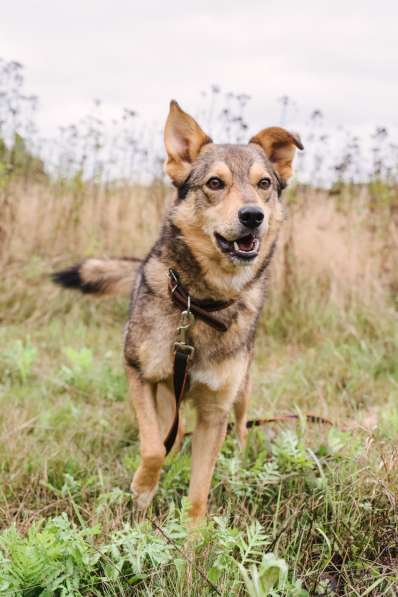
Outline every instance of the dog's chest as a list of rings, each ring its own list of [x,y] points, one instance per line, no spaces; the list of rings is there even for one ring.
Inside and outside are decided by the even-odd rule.
[[[178,330],[181,314],[172,304],[154,300],[152,296],[152,300],[139,300],[133,308],[132,315],[127,329],[126,342],[126,352],[130,353],[132,360],[136,360],[139,364],[143,377],[149,381],[157,382],[170,378],[173,372],[174,350],[174,345],[178,337]],[[228,324],[227,332],[220,332],[202,321],[197,319],[188,331],[186,341],[194,347],[195,351],[191,369],[191,378],[193,383],[198,382],[216,390],[222,381],[225,365],[249,350],[250,339],[255,319],[255,312],[236,308],[224,319]]]

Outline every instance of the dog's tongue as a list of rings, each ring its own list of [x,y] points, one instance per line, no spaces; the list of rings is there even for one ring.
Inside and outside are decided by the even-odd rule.
[[[240,250],[248,252],[253,250],[255,245],[255,240],[253,236],[252,235],[248,235],[238,240],[237,243]]]

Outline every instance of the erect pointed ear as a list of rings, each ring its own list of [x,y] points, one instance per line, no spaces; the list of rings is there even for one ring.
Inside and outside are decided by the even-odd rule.
[[[299,134],[290,132],[280,127],[271,127],[264,129],[250,139],[250,143],[255,143],[261,146],[279,176],[285,181],[293,174],[292,163],[296,149],[304,150]]]
[[[203,145],[213,141],[204,132],[193,118],[182,110],[176,101],[172,100],[170,103],[170,111],[165,125],[164,138],[167,155],[167,159],[165,163],[165,171],[175,184],[180,184],[185,181],[190,172],[192,162],[194,161]]]

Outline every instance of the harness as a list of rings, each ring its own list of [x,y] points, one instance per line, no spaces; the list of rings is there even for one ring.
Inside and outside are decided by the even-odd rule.
[[[189,386],[189,370],[194,357],[195,349],[188,341],[188,331],[194,325],[196,318],[220,332],[226,332],[229,326],[215,317],[212,313],[224,310],[232,305],[235,301],[214,301],[210,299],[203,300],[192,298],[180,281],[178,273],[173,269],[169,269],[169,295],[181,312],[174,349],[173,380],[176,410],[174,420],[164,443],[166,450],[166,456],[171,451],[177,436],[179,424],[179,408]],[[299,418],[299,415],[290,414],[271,418],[248,420],[245,427],[250,428],[270,423]],[[331,421],[322,417],[314,415],[305,415],[306,419],[311,422],[332,425]],[[228,432],[232,427],[228,425]]]

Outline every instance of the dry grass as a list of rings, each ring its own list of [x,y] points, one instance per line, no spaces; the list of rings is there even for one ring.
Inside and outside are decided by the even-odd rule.
[[[166,194],[166,187],[160,183],[149,187],[134,186],[126,189],[105,192],[88,186],[78,193],[62,191],[48,185],[32,185],[25,189],[17,186],[11,188],[7,202],[7,207],[2,210],[5,215],[2,225],[7,232],[7,240],[3,244],[2,260],[5,264],[19,261],[24,261],[33,255],[48,259],[65,255],[69,258],[98,252],[103,253],[115,252],[119,255],[128,254],[133,250],[142,255],[150,246],[157,232]]]
[[[373,193],[370,186],[344,187],[337,199],[326,191],[307,188],[298,188],[290,192],[287,210],[287,219],[279,245],[278,256],[274,263],[272,291],[277,293],[293,265],[287,261],[294,259],[294,273],[296,277],[327,288],[328,297],[333,303],[341,305],[349,298],[359,298],[365,302],[391,299],[391,291],[398,287],[398,275],[396,266],[398,251],[398,202],[397,191],[384,189],[389,198],[374,205]],[[48,185],[32,185],[27,188],[13,186],[2,206],[2,226],[4,230],[1,257],[4,268],[12,267],[17,263],[24,264],[34,256],[47,261],[62,259],[66,261],[88,255],[145,255],[157,236],[166,203],[173,191],[162,182],[148,186],[136,186],[103,190],[88,186],[77,192],[61,191]]]

